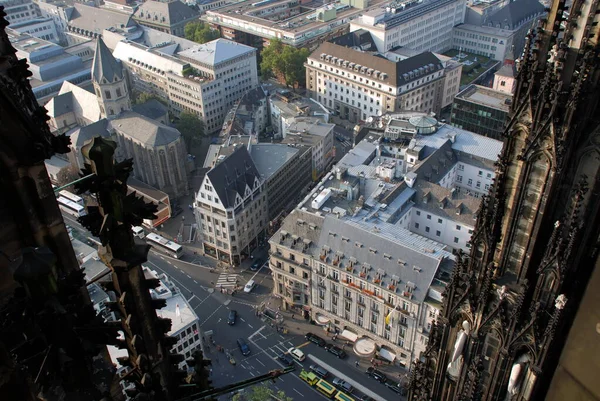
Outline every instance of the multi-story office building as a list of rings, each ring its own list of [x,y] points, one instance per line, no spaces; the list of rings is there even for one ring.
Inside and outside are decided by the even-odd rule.
[[[275,220],[280,214],[292,208],[305,195],[305,191],[312,180],[312,149],[308,146],[302,146],[296,147],[283,144],[260,143],[251,145],[250,152],[252,158],[260,175],[266,186],[268,206],[268,215],[269,221]]]
[[[286,134],[282,143],[292,146],[308,146],[311,148],[312,160],[312,176],[314,181],[318,180],[329,168],[335,157],[334,136],[334,130],[335,124],[323,123],[320,117],[296,117],[286,129]]]
[[[51,18],[54,22],[60,42],[67,43],[67,38],[66,33],[68,30],[68,21],[74,7],[65,3],[59,0],[60,1],[50,1],[46,2],[40,1],[35,3],[42,18]]]
[[[342,118],[355,122],[360,120],[364,121],[370,117],[405,110],[439,113],[445,98],[446,78],[444,64],[432,52],[426,52],[398,61],[389,60],[381,56],[326,42],[310,55],[306,63],[307,87],[312,98],[317,100],[331,110],[338,112]],[[458,90],[458,84],[453,86]]]
[[[16,23],[11,23],[11,29],[22,34],[29,34],[34,37],[50,41],[50,42],[57,43],[60,41],[60,37],[53,19],[49,18],[38,18]]]
[[[256,54],[256,49],[224,39],[218,39],[202,45],[183,39],[171,40],[155,43],[148,37],[149,41],[144,45],[128,41],[121,41],[117,43],[113,54],[127,66],[134,89],[140,92],[149,92],[154,93],[167,100],[173,113],[177,115],[184,111],[196,114],[204,120],[207,132],[212,133],[221,129],[226,115],[240,97],[258,85],[258,76]]]
[[[451,124],[459,128],[467,130],[496,139],[502,140],[505,125],[508,119],[508,115],[512,99],[512,95],[507,93],[476,85],[469,85],[455,97],[452,107]]]
[[[268,96],[266,91],[262,86],[258,86],[242,95],[231,110],[227,113],[220,135],[223,138],[233,135],[260,135],[265,133],[266,127],[270,125]]]
[[[431,132],[416,134],[407,132],[394,142],[381,143],[375,134],[362,141],[336,165],[284,221],[280,229],[270,240],[270,265],[275,283],[274,293],[283,298],[285,307],[299,309],[324,328],[334,329],[347,339],[357,344],[366,342],[384,358],[408,367],[425,350],[427,334],[441,307],[441,294],[450,276],[454,259],[450,249],[467,249],[480,200],[475,191],[467,191],[461,182],[469,173],[479,177],[481,194],[488,190],[482,182],[493,179],[493,163],[502,147],[501,142],[446,125],[436,125]],[[360,353],[363,348],[354,346],[354,351]]]
[[[222,37],[252,46],[260,49],[272,39],[279,39],[285,44],[300,48],[304,47],[313,50],[322,42],[338,36],[348,32],[349,22],[357,17],[368,9],[380,8],[387,1],[383,0],[343,0],[326,4],[293,0],[267,0],[261,1],[248,0],[239,2],[214,10],[208,10],[202,19],[221,32]]]
[[[149,0],[138,6],[133,15],[133,19],[141,25],[177,36],[184,37],[184,28],[187,23],[197,20],[200,14],[195,10],[182,2],[178,0],[173,0],[165,2],[161,1]]]
[[[545,12],[544,6],[538,0],[518,0],[509,3],[483,19],[481,25],[476,25],[467,23],[455,27],[452,35],[454,48],[481,55],[496,60],[504,60],[511,49],[517,54],[521,54],[524,46],[526,33],[534,25],[535,21],[541,18]]]
[[[91,71],[92,59],[85,60],[80,56],[68,53],[66,49],[50,41],[39,38],[26,33],[21,33],[7,28],[7,33],[12,44],[17,50],[17,57],[27,59],[32,76],[29,80],[35,96],[41,104],[46,103],[50,98],[58,93],[65,80],[81,85],[91,85]]]
[[[216,165],[208,171],[196,196],[194,208],[202,243],[204,254],[225,263],[238,266],[244,258],[248,257],[264,236],[265,229],[268,223],[267,193],[265,185],[246,147],[242,146],[237,146],[236,150],[228,156],[218,161]]]
[[[377,49],[382,52],[401,46],[420,51],[443,52],[452,48],[452,30],[454,26],[464,23],[466,4],[466,0],[406,0],[392,2],[385,8],[377,8],[364,13],[361,17],[350,22],[350,31],[365,30],[372,34]]]
[[[0,6],[4,7],[3,11],[7,14],[5,18],[11,25],[11,29],[13,24],[29,21],[38,18],[39,16],[37,12],[35,4],[32,0],[0,0]]]

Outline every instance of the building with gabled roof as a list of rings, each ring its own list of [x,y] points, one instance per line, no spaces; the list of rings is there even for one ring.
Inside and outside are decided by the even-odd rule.
[[[232,153],[217,160],[216,165],[207,172],[195,199],[194,208],[204,254],[225,263],[237,266],[253,251],[264,238],[266,228],[269,220],[267,194],[265,182],[258,170],[246,146],[238,145]]]
[[[87,39],[95,39],[101,37],[104,31],[108,29],[122,29],[131,30],[136,28],[137,24],[129,13],[121,12],[105,8],[95,7],[80,3],[75,2],[67,14],[68,19],[67,24],[68,33],[72,38]]]
[[[337,333],[354,344],[353,351],[362,357],[372,357],[363,350],[370,347],[381,358],[408,368],[426,347],[426,338],[441,308],[442,293],[450,277],[454,262],[453,250],[468,249],[482,195],[486,193],[494,176],[493,165],[502,147],[502,142],[439,123],[434,118],[420,113],[415,116],[387,115],[381,118],[382,128],[379,135],[372,133],[347,153],[285,219],[276,233],[270,238],[270,266],[274,280],[274,294],[283,298],[284,307],[299,310],[318,325]]]
[[[480,23],[467,23],[456,26],[453,31],[452,39],[454,49],[461,49],[470,53],[482,55],[498,61],[504,60],[511,51],[518,55],[522,53],[524,46],[526,34],[545,13],[545,7],[537,0],[518,0],[510,2],[499,1],[484,5],[486,10],[480,15],[476,13],[470,13],[478,16],[469,21],[480,21]],[[468,6],[478,8],[482,5]]]
[[[371,117],[404,110],[429,112],[439,114],[450,94],[458,92],[460,69],[428,51],[408,56],[388,52],[384,54],[373,51],[368,51],[356,46],[346,47],[353,42],[342,37],[322,44],[309,56],[305,64],[307,88],[311,97],[351,122],[365,121]],[[363,33],[360,40],[365,41],[365,36],[373,34]],[[356,37],[355,31],[345,36]],[[456,81],[453,85],[447,85],[450,80]]]
[[[195,10],[179,0],[169,1],[161,1],[149,0],[142,3],[135,11],[133,15],[133,19],[142,26],[145,26],[180,37],[184,37],[184,28],[186,24],[199,18],[199,13]]]
[[[136,108],[139,112],[131,110],[131,102],[127,78],[122,63],[114,57],[102,39],[98,37],[92,71],[94,93],[87,91],[67,82],[63,83],[60,94],[48,103],[47,108],[50,119],[49,125],[56,131],[65,132],[71,139],[69,158],[71,163],[80,169],[85,167],[81,149],[88,140],[98,135],[115,140],[119,145],[116,151],[116,156],[119,160],[130,158],[134,161],[132,177],[176,198],[188,193],[188,183],[186,167],[187,153],[180,131],[166,124],[165,109],[155,105],[156,101],[152,100],[146,105],[140,105]]]

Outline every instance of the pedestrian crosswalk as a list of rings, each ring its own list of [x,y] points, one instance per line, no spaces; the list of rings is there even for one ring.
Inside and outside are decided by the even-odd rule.
[[[222,273],[221,273],[218,278],[216,283],[216,287],[219,288],[231,288],[236,287],[238,279],[238,274]]]

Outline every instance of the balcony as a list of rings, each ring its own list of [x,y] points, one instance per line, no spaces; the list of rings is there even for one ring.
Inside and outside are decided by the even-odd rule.
[[[392,284],[388,284],[387,289],[393,292],[395,292],[397,287],[395,284],[391,283]]]
[[[367,277],[367,273],[363,271],[362,272],[361,271],[359,275],[361,278],[365,278]]]

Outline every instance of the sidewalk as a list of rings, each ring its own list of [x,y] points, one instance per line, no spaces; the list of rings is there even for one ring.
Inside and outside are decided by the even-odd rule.
[[[358,360],[360,368],[364,371],[372,365],[370,359],[360,357],[353,352],[353,343],[339,337],[335,340],[332,339],[334,333],[327,333],[322,326],[311,324],[309,320],[304,319],[301,315],[294,311],[289,311],[279,310],[283,301],[280,298],[270,297],[265,306],[279,313],[283,318],[283,326],[288,329],[288,334],[300,335],[304,336],[306,333],[311,332],[323,338],[327,341],[338,346],[346,351],[348,355],[346,361],[353,366]],[[409,371],[398,365],[379,360],[375,361],[382,364],[375,368],[385,373],[389,379],[397,382],[405,378],[408,380]]]

